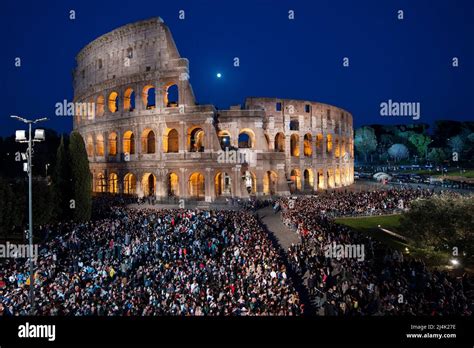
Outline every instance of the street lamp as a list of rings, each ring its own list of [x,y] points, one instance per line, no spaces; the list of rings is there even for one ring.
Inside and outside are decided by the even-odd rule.
[[[36,129],[34,137],[32,140],[32,124],[48,120],[47,118],[43,118],[32,120],[28,120],[19,116],[11,115],[10,117],[18,120],[24,123],[28,124],[28,140],[26,137],[26,132],[23,130],[16,131],[15,136],[15,141],[22,143],[28,143],[27,156],[27,166],[28,178],[29,196],[28,200],[29,210],[29,231],[28,235],[29,239],[30,257],[30,284],[29,295],[31,308],[30,309],[30,314],[32,315],[34,311],[34,285],[33,262],[33,228],[32,205],[32,147],[34,142],[45,141],[45,132],[41,129]]]

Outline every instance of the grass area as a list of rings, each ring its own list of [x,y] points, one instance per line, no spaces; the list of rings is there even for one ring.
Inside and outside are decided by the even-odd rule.
[[[442,252],[433,251],[414,247],[408,244],[404,241],[396,237],[382,231],[377,227],[379,226],[396,233],[409,238],[409,236],[404,235],[400,228],[400,221],[401,215],[387,215],[383,216],[357,217],[340,218],[336,219],[336,223],[342,224],[350,227],[357,231],[368,235],[376,239],[390,247],[406,254],[406,248],[410,249],[410,256],[423,259],[428,266],[445,266],[448,262],[449,258],[449,254]]]

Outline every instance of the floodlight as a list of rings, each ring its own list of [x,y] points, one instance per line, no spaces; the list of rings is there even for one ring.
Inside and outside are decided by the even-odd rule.
[[[24,130],[17,130],[15,133],[15,139],[17,142],[26,141],[26,131]]]
[[[39,141],[44,141],[45,139],[45,133],[44,129],[36,129],[35,131],[34,140]]]

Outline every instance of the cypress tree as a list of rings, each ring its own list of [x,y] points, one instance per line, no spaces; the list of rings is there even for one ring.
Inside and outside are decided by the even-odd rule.
[[[71,172],[73,196],[74,202],[72,202],[74,206],[72,210],[72,217],[74,221],[89,221],[91,216],[92,196],[91,192],[92,182],[92,176],[89,168],[89,164],[85,144],[81,135],[77,132],[73,131],[70,136],[69,145],[69,160]],[[67,207],[71,208],[71,201]]]

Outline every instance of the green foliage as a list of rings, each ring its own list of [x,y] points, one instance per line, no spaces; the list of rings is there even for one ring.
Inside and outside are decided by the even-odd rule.
[[[77,132],[72,132],[70,136],[69,147],[69,156],[70,160],[73,198],[75,207],[72,210],[72,216],[74,221],[87,221],[91,218],[92,195],[91,196],[92,178],[89,168],[89,164],[85,144],[81,135]],[[69,203],[67,208],[70,208]]]
[[[442,148],[433,148],[429,151],[428,156],[428,160],[434,163],[439,164],[443,162],[443,161],[447,159],[447,155],[446,154],[443,150]]]
[[[6,236],[12,231],[13,227],[21,225],[22,221],[22,208],[26,208],[26,202],[23,196],[15,194],[11,184],[4,179],[0,177],[0,236]]]
[[[377,140],[375,134],[374,129],[370,127],[363,127],[356,130],[355,135],[354,142],[355,148],[357,152],[364,156],[365,163],[367,162],[367,158],[369,154],[375,151],[377,147]]]
[[[453,198],[441,197],[435,197],[429,199],[414,201],[409,211],[404,213],[400,221],[400,229],[406,231],[403,233],[413,240],[416,247],[428,248],[434,250],[452,252],[453,248],[459,249],[459,255],[465,254],[464,259],[473,262],[474,244],[474,197]]]
[[[414,145],[419,156],[421,157],[425,157],[427,152],[428,145],[430,144],[432,140],[429,136],[423,134],[411,133],[408,137],[409,142]]]

